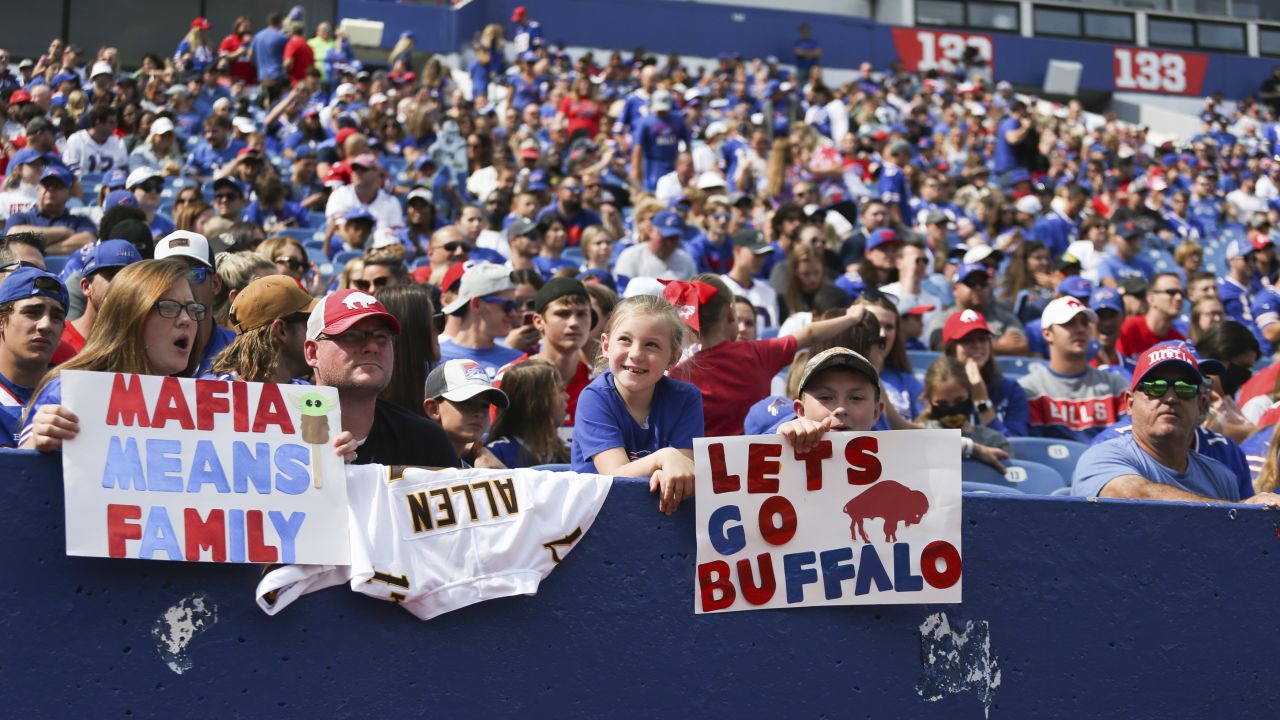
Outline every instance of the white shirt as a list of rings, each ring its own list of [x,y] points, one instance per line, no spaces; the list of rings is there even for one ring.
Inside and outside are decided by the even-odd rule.
[[[725,274],[720,277],[734,294],[748,299],[757,310],[757,316],[762,311],[766,314],[760,327],[774,327],[778,325],[780,312],[778,303],[777,292],[766,282],[754,279],[751,288],[745,288],[737,283],[731,276]]]
[[[615,273],[633,278],[644,277],[688,281],[697,273],[696,266],[690,255],[678,249],[664,261],[651,252],[646,243],[634,245],[623,251],[619,256],[615,266]]]
[[[660,177],[656,183],[655,192],[656,199],[664,204],[668,204],[683,192],[684,188],[678,177],[676,172],[673,171]]]
[[[333,191],[326,205],[325,213],[327,221],[339,224],[345,220],[346,213],[354,207],[363,206],[368,210],[375,220],[375,230],[396,230],[404,226],[403,212],[399,202],[384,190],[380,189],[373,202],[366,205],[357,198],[354,185],[345,185]]]
[[[128,169],[128,152],[122,140],[114,135],[108,137],[106,141],[100,144],[94,141],[87,130],[81,130],[72,134],[67,140],[62,157],[68,168],[78,176],[86,174],[102,174],[118,168]]]
[[[476,242],[477,247],[483,248],[495,251],[505,257],[511,257],[511,249],[507,238],[504,233],[487,229],[481,231]]]
[[[1098,283],[1098,269],[1102,260],[1107,254],[1105,250],[1100,251],[1095,248],[1093,242],[1088,240],[1079,240],[1068,245],[1067,252],[1080,261],[1081,265],[1081,276],[1095,285]]]
[[[9,216],[29,209],[37,203],[37,190],[35,185],[29,185],[19,184],[16,188],[0,193],[0,221],[6,220]]]
[[[1266,204],[1265,200],[1255,195],[1245,193],[1241,188],[1230,192],[1226,195],[1225,200],[1233,205],[1237,211],[1237,220],[1247,225],[1249,220],[1257,213],[1266,211]]]

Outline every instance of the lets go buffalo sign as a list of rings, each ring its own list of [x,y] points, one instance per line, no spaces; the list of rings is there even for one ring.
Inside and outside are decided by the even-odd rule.
[[[961,508],[960,433],[951,429],[868,433],[830,433],[811,452],[800,454],[779,436],[695,439],[697,553],[694,606],[697,613],[828,605],[961,602]]]

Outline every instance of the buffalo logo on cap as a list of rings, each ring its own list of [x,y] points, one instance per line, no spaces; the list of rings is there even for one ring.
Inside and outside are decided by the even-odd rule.
[[[479,380],[485,382],[489,381],[485,367],[474,361],[468,360],[463,363],[462,368],[464,377],[469,380]]]
[[[960,321],[963,323],[970,323],[979,321],[981,318],[977,311],[970,309],[965,309],[960,316]]]
[[[355,310],[358,304],[363,309],[367,309],[378,302],[374,297],[362,292],[353,292],[343,299],[343,304],[350,310]]]

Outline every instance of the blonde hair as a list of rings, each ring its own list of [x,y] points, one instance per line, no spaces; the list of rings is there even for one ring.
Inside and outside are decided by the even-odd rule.
[[[557,369],[548,361],[535,358],[517,364],[505,371],[501,378],[501,387],[509,399],[509,407],[499,410],[490,433],[491,438],[511,437],[518,439],[528,452],[531,465],[569,462],[570,450],[559,435],[557,426],[551,421],[556,395],[564,391],[564,384]]]
[[[616,305],[602,334],[609,337],[620,323],[632,317],[655,317],[665,322],[671,334],[672,352],[670,364],[674,364],[683,354],[686,344],[686,327],[675,308],[662,297],[650,295],[639,295],[622,301]],[[607,359],[603,353],[596,359],[596,372],[602,371],[607,368]]]
[[[277,274],[275,263],[251,251],[244,251],[234,253],[226,252],[218,253],[215,258],[216,270],[222,281],[222,288],[216,300],[215,321],[220,325],[229,327],[227,322],[230,309],[230,292],[243,290],[264,269],[269,274]]]
[[[144,335],[145,325],[156,303],[177,283],[189,283],[189,269],[184,261],[173,259],[139,261],[123,268],[112,283],[112,291],[106,294],[98,311],[98,315],[81,351],[61,365],[47,372],[31,395],[37,399],[44,387],[64,369],[82,370],[151,375],[156,373],[148,358]],[[23,414],[23,423],[32,409],[29,404]]]
[[[1264,461],[1258,476],[1253,484],[1256,493],[1272,492],[1276,490],[1280,476],[1280,460],[1277,456],[1280,451],[1280,430],[1273,433],[1272,439],[1268,444]]]
[[[304,246],[295,238],[284,236],[273,236],[262,241],[254,252],[263,257],[274,264],[275,259],[287,248],[293,248],[298,250],[303,260],[307,261],[308,255]]]

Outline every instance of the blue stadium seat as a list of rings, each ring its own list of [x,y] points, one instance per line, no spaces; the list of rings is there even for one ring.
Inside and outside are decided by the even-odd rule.
[[[1030,371],[1031,366],[1036,364],[1047,365],[1048,361],[1042,358],[1007,356],[998,356],[996,358],[997,365],[1003,375],[1013,378],[1017,378],[1027,375]]]
[[[968,494],[993,494],[1022,495],[1025,494],[1014,488],[1002,485],[992,484],[980,482],[962,481],[962,492]]]
[[[330,262],[328,258],[325,255],[322,249],[318,248],[306,247],[307,255],[310,262],[314,263],[318,266],[326,264]]]
[[[348,250],[341,250],[336,253],[333,259],[334,264],[343,266],[352,260],[362,257],[362,253],[360,251]]]
[[[287,228],[278,232],[277,235],[295,239],[304,244],[313,239],[315,231],[308,228]]]
[[[582,264],[585,260],[585,256],[581,247],[566,247],[562,253],[562,259],[578,264]]]
[[[1051,496],[1071,496],[1071,488],[1068,484],[1068,486],[1061,488],[1057,489],[1050,493]]]
[[[571,469],[571,465],[567,463],[562,464],[549,464],[534,466],[530,469],[541,471],[558,472],[569,472]]]
[[[964,460],[962,464],[962,480],[966,482],[977,482],[1010,487],[1030,495],[1047,495],[1055,490],[1066,486],[1066,482],[1058,471],[1044,464],[1020,460],[1011,460],[1004,463],[1007,469],[1005,474],[1001,474],[993,467],[977,460]]]
[[[309,225],[314,228],[326,228],[326,219],[323,212],[309,211],[307,214]]]
[[[758,335],[758,339],[772,339],[777,337],[779,332],[779,328],[775,327],[761,329]]]
[[[1050,438],[1030,437],[1009,437],[1013,456],[1019,459],[1044,464],[1055,469],[1066,481],[1070,481],[1080,456],[1089,447],[1080,442]]]
[[[938,352],[932,351],[909,350],[907,353],[908,359],[914,371],[923,372],[935,360],[942,354]]]
[[[46,270],[51,273],[56,275],[60,274],[63,268],[68,260],[68,256],[64,255],[48,255],[44,257]]]

